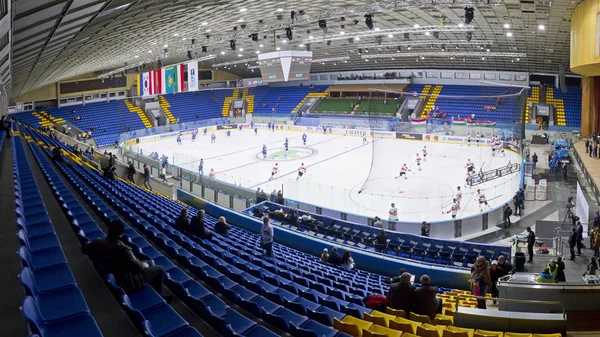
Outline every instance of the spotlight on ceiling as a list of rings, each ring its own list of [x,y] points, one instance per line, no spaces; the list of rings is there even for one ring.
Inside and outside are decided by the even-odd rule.
[[[158,67],[161,68],[162,68],[162,62],[159,58],[158,60],[157,64],[158,62]]]
[[[435,39],[439,39],[439,32],[435,31],[434,33],[433,31],[433,35]]]
[[[406,40],[410,40],[410,34],[408,33],[404,33],[404,39]]]
[[[192,60],[193,59],[192,52],[188,50],[187,53],[188,60]]]
[[[465,24],[470,24],[474,18],[474,8],[472,7],[465,7]]]
[[[253,42],[257,42],[258,40],[258,34],[256,33],[254,33],[250,35],[250,37]]]
[[[331,44],[331,40],[327,40],[326,43],[327,46],[330,46]]]
[[[286,28],[285,30],[287,39],[291,41],[293,39],[293,35],[292,30],[291,28]]]
[[[306,51],[310,51],[311,49],[310,50],[311,46],[308,42],[306,45]]]
[[[360,48],[359,47],[358,52],[359,55],[362,54],[362,49]]]
[[[202,52],[205,53],[207,52],[207,46],[202,46]]]
[[[230,46],[231,50],[235,51],[236,49],[236,44],[235,40],[230,40]]]
[[[365,23],[369,30],[372,30],[373,28],[373,14],[366,14],[364,15],[365,19]]]
[[[353,20],[353,22],[356,26],[359,22],[359,20]]]
[[[466,38],[467,42],[470,42],[472,38],[472,32],[467,32],[466,34]]]
[[[397,48],[397,52],[401,52],[401,48],[399,45]]]
[[[324,31],[326,32],[327,30],[327,24],[326,20],[319,20],[318,23],[319,27]]]
[[[191,39],[191,44],[194,45],[196,40],[195,39]]]

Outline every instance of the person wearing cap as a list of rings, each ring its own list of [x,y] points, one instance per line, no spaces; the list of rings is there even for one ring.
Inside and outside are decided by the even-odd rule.
[[[387,297],[389,304],[388,306],[394,309],[400,310],[404,310],[408,318],[409,313],[413,311],[414,303],[414,297],[416,288],[411,283],[411,273],[405,272],[400,275],[400,282],[392,283],[387,294]]]
[[[127,293],[135,293],[144,289],[147,283],[155,289],[157,293],[161,294],[165,273],[164,267],[158,265],[150,266],[148,262],[138,260],[133,253],[132,248],[124,243],[123,235],[125,230],[125,224],[120,220],[112,220],[109,225],[107,238],[99,238],[83,246],[83,252],[95,263],[100,265],[114,275],[117,285],[122,288]],[[162,296],[168,301],[170,297]]]
[[[503,271],[498,265],[498,261],[494,260],[491,263],[490,271],[491,287],[491,294],[493,298],[497,298],[499,294],[499,292],[497,286],[498,279],[503,276]],[[494,299],[494,304],[496,304],[496,302]]]
[[[328,249],[326,248],[324,248],[320,258],[321,258],[321,262],[327,262],[327,261],[329,257]]]

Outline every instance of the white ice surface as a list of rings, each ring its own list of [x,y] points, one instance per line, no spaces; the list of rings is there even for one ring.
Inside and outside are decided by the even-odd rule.
[[[263,144],[267,145],[269,157],[282,150],[285,137],[289,138],[290,150],[306,148],[302,145],[301,132],[260,130],[256,136],[252,130],[247,129],[242,131],[232,130],[232,137],[226,137],[226,131],[216,131],[217,139],[215,144],[211,144],[209,135],[199,135],[193,144],[189,135],[183,138],[181,146],[177,144],[175,138],[147,142],[139,145],[145,155],[154,151],[168,156],[170,161],[197,173],[199,158],[204,158],[204,175],[214,168],[218,179],[253,189],[260,187],[269,194],[272,190],[283,190],[286,198],[340,211],[372,217],[377,215],[387,220],[391,202],[395,202],[401,221],[413,222],[447,220],[452,217],[447,212],[459,185],[464,192],[461,207],[457,217],[466,217],[480,213],[479,204],[475,201],[477,188],[482,188],[491,208],[499,206],[511,199],[518,187],[520,173],[512,174],[469,189],[464,188],[467,158],[473,160],[478,171],[482,166],[484,171],[520,161],[518,154],[506,150],[506,156],[499,155],[492,157],[489,146],[473,146],[393,139],[369,139],[369,144],[363,145],[362,137],[314,133],[307,133],[308,139],[306,147],[315,153],[304,158],[287,160],[281,157],[264,160],[260,152]],[[427,160],[421,163],[422,170],[418,172],[415,161],[416,153],[421,154],[422,146],[427,146],[428,152]],[[405,162],[411,170],[406,179],[396,178],[401,167]],[[307,167],[307,173],[297,181],[297,170],[303,162]],[[279,166],[279,172],[270,182],[271,170],[276,162]]]

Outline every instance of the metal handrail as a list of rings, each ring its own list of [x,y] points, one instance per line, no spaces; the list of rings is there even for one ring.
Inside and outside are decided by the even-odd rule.
[[[563,318],[566,318],[566,313],[565,308],[563,303],[559,301],[550,301],[528,300],[512,299],[496,298],[492,298],[492,300],[500,302],[519,303],[535,304],[542,305],[561,305]],[[455,314],[458,310],[458,302],[460,298],[473,298],[485,300],[490,299],[484,296],[479,296],[464,294],[460,294],[456,297],[455,304]]]

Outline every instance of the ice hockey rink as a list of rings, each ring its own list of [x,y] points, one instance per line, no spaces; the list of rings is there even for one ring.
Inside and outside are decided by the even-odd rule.
[[[204,176],[213,168],[216,174],[214,178],[255,190],[259,187],[269,195],[273,190],[282,190],[286,198],[348,213],[387,219],[391,202],[396,204],[400,221],[412,222],[448,220],[452,218],[448,211],[459,185],[464,194],[457,218],[466,217],[480,213],[480,205],[476,200],[478,187],[483,190],[490,208],[500,206],[511,199],[519,185],[520,173],[511,174],[471,188],[465,188],[466,163],[469,158],[474,162],[477,171],[494,169],[512,163],[521,163],[518,154],[505,149],[505,155],[492,156],[490,146],[471,146],[399,139],[369,138],[365,145],[361,136],[314,133],[307,132],[307,144],[302,145],[302,132],[259,129],[257,136],[252,129],[231,130],[231,136],[227,138],[225,130],[215,131],[216,141],[211,144],[210,135],[199,134],[194,143],[189,134],[182,137],[182,145],[178,145],[175,138],[162,139],[139,144],[144,154],[155,152],[169,157],[169,162],[197,173],[199,160],[204,159]],[[417,152],[422,158],[422,148],[427,147],[428,154],[419,171],[416,162]],[[400,168],[405,163],[410,170],[406,176],[398,178]],[[308,172],[298,179],[298,169],[303,162]],[[277,164],[280,172],[270,180],[272,168]],[[267,158],[263,158],[261,151],[263,144],[267,146]],[[289,140],[289,151],[285,154],[284,143],[287,136]]]

